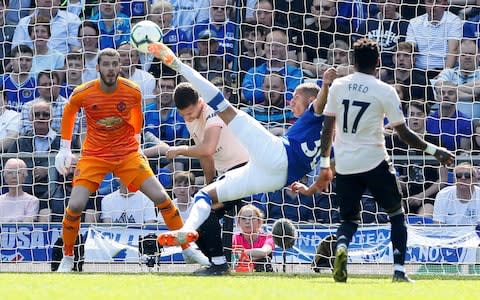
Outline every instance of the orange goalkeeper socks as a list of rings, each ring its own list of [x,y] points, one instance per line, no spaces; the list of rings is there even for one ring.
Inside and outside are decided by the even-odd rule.
[[[169,229],[170,230],[177,230],[183,227],[183,221],[179,213],[178,209],[171,200],[170,198],[166,198],[166,200],[159,204],[157,207],[160,211],[165,222],[165,223]]]
[[[65,215],[62,222],[62,236],[64,244],[64,255],[69,256],[74,256],[74,247],[75,241],[77,237],[80,226],[80,219],[81,213],[76,213],[72,211],[67,207],[66,210]]]

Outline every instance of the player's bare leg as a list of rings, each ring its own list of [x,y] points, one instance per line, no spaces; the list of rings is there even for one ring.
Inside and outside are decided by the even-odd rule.
[[[62,237],[64,244],[63,248],[64,254],[59,266],[57,272],[72,272],[74,265],[74,245],[77,238],[80,226],[80,218],[91,193],[87,188],[77,184],[72,190],[71,196],[62,222]]]

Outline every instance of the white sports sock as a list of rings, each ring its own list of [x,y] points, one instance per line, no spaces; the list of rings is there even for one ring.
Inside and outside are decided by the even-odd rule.
[[[213,257],[211,258],[211,262],[215,265],[221,265],[226,263],[227,261],[225,256],[216,256],[218,257]]]
[[[405,273],[405,267],[403,265],[395,264],[394,267],[394,271],[399,271]]]
[[[205,101],[216,111],[222,111],[226,109],[230,105],[228,101],[224,97],[222,93],[218,88],[196,71],[189,66],[183,63],[180,64],[179,73],[185,77],[202,96]]]
[[[211,206],[204,200],[206,199],[200,199],[194,203],[190,212],[189,216],[185,222],[183,228],[189,230],[197,230],[209,216],[211,211]]]

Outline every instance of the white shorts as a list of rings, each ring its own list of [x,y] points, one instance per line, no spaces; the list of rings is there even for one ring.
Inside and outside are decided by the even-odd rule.
[[[226,172],[222,178],[215,183],[219,202],[236,200],[253,194],[276,191],[284,187],[287,181],[288,163],[288,157],[282,139],[273,135],[267,130],[257,121],[242,111],[238,111],[238,115],[229,123],[229,127],[238,139],[245,147],[249,154],[249,162],[243,167]]]

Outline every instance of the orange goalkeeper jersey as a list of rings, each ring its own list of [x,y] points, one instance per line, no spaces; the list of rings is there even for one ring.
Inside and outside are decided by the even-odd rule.
[[[106,93],[101,90],[99,79],[91,81],[81,85],[75,89],[64,109],[61,133],[62,139],[71,140],[76,113],[83,107],[86,116],[87,128],[86,140],[84,142],[82,150],[82,155],[99,157],[107,160],[114,160],[119,159],[135,151],[138,151],[139,144],[135,137],[135,134],[140,134],[143,123],[143,116],[141,106],[141,94],[140,89],[137,84],[124,78],[119,77],[116,90],[111,93]]]

